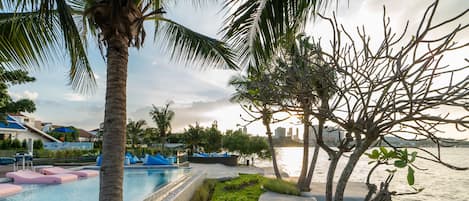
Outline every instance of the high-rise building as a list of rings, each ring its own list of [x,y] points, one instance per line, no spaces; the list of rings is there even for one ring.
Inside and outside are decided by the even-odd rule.
[[[277,138],[285,138],[286,136],[286,128],[282,127],[278,127],[275,129],[275,133],[274,137]]]
[[[289,130],[288,131],[286,137],[291,139],[293,135],[293,128],[291,127],[287,129]]]

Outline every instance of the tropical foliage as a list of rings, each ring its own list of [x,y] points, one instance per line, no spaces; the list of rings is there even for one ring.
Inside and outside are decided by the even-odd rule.
[[[174,111],[173,111],[169,109],[170,103],[167,103],[165,106],[161,107],[156,107],[155,105],[151,106],[154,108],[150,111],[150,115],[157,127],[159,136],[161,140],[161,149],[164,150],[164,146],[166,141],[167,136],[171,133],[171,122],[173,119],[175,115]]]
[[[141,144],[143,139],[145,136],[145,129],[143,128],[146,124],[145,120],[132,121],[130,118],[127,124],[127,129],[126,131],[128,143],[130,143],[131,147],[134,148],[136,144]]]
[[[6,114],[9,113],[30,112],[31,113],[35,111],[36,109],[35,105],[33,101],[28,99],[21,99],[14,101],[8,93],[8,87],[12,85],[28,83],[28,82],[32,82],[36,79],[29,76],[26,71],[19,70],[11,71],[7,71],[0,66],[0,120],[5,120]]]

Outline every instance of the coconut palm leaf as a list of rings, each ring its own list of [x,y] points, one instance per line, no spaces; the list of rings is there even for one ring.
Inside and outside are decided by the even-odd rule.
[[[225,22],[226,26],[221,30],[224,34],[224,39],[234,44],[235,49],[239,51],[242,66],[247,66],[250,64],[257,67],[259,63],[267,61],[272,55],[277,46],[278,40],[283,36],[291,32],[296,32],[304,26],[308,18],[312,15],[316,8],[322,4],[322,0],[287,0],[283,1],[269,0],[250,0],[246,1],[234,0],[228,0],[224,7],[231,8],[238,6],[236,10],[227,18]]]
[[[163,23],[159,31],[162,35],[159,39],[165,49],[171,52],[171,58],[177,61],[183,61],[194,64],[203,68],[215,67],[220,68],[236,69],[238,68],[235,62],[235,55],[225,43],[218,40],[193,31],[186,27],[171,20],[160,17],[157,19]]]
[[[57,0],[54,4],[49,1],[30,1],[29,4],[24,1],[17,1],[15,5],[13,1],[5,1],[2,8],[16,8],[11,12],[0,13],[0,30],[3,34],[0,38],[0,49],[2,49],[0,56],[0,60],[6,61],[1,65],[13,68],[36,68],[42,64],[48,63],[52,59],[58,59],[59,53],[63,48],[67,49],[67,52],[70,59],[69,84],[76,90],[80,92],[91,92],[96,86],[93,73],[87,58],[80,34],[74,21],[72,15],[72,11],[69,5],[63,0]],[[22,11],[30,8],[34,8],[34,5],[46,5],[46,7],[28,12]]]

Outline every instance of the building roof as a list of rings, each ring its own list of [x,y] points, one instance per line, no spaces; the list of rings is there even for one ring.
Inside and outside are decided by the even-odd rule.
[[[85,130],[81,129],[77,129],[79,134],[79,137],[86,138],[92,138],[96,137],[96,136]]]
[[[22,124],[18,122],[13,118],[9,115],[8,114],[6,121],[6,123],[1,121],[0,122],[0,129],[4,130],[19,131],[25,131],[26,129]]]
[[[23,125],[29,129],[27,130],[29,130],[34,133],[38,134],[52,141],[57,142],[61,142],[61,141],[55,138],[40,130],[34,127],[27,124],[25,124]]]
[[[38,129],[33,126],[29,125],[26,123],[21,123],[14,119],[12,116],[21,116],[25,117],[24,115],[20,114],[12,114],[7,116],[7,120],[8,124],[6,124],[2,122],[0,122],[0,129],[10,130],[17,131],[30,131],[31,133],[35,133],[44,137],[52,141],[57,142],[61,142],[61,141],[49,135]]]

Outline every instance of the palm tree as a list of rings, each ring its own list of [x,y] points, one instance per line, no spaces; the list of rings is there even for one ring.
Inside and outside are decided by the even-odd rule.
[[[189,125],[189,128],[184,130],[184,140],[187,147],[190,148],[190,153],[191,155],[196,152],[197,148],[202,144],[203,144],[203,137],[204,129],[205,128],[201,127],[197,122],[195,126]]]
[[[236,88],[236,93],[231,97],[231,101],[240,103],[242,107],[252,118],[247,122],[251,123],[260,119],[266,128],[266,134],[268,137],[269,150],[271,154],[274,172],[277,179],[281,179],[281,175],[277,163],[276,154],[274,149],[271,129],[270,124],[274,123],[273,114],[277,112],[273,108],[274,103],[275,105],[277,95],[274,83],[273,84],[272,79],[267,73],[260,71],[255,71],[251,68],[251,72],[247,77],[243,76],[233,77],[228,83]],[[245,106],[246,102],[249,106]],[[259,114],[258,118],[255,114]]]
[[[135,144],[140,142],[144,136],[145,132],[145,129],[141,128],[146,125],[146,121],[144,120],[132,121],[134,120],[129,119],[129,121],[127,124],[127,129],[126,131],[127,137],[130,141],[132,148],[135,148]]]
[[[158,132],[159,132],[159,136],[161,139],[161,150],[164,151],[164,147],[166,140],[167,135],[169,135],[171,131],[171,122],[175,115],[174,111],[170,110],[169,107],[171,103],[167,103],[164,107],[159,108],[153,105],[153,110],[151,110],[149,114],[154,121],[157,126]]]
[[[39,0],[35,1],[21,0],[13,1],[8,0],[0,2],[0,29],[2,33],[0,39],[1,60],[9,62],[3,66],[18,67],[34,67],[38,64],[43,64],[57,56],[57,52],[65,48],[70,59],[70,85],[75,89],[82,92],[90,92],[96,84],[86,54],[86,40],[91,34],[98,41],[100,49],[105,51],[107,67],[107,78],[104,123],[103,158],[100,173],[100,200],[122,200],[123,165],[126,139],[126,90],[128,55],[128,48],[133,47],[138,48],[142,46],[146,35],[143,24],[146,20],[154,22],[155,37],[163,37],[162,44],[171,54],[173,59],[197,64],[204,67],[215,67],[235,69],[234,55],[224,43],[193,31],[163,16],[167,1],[159,0]]]

